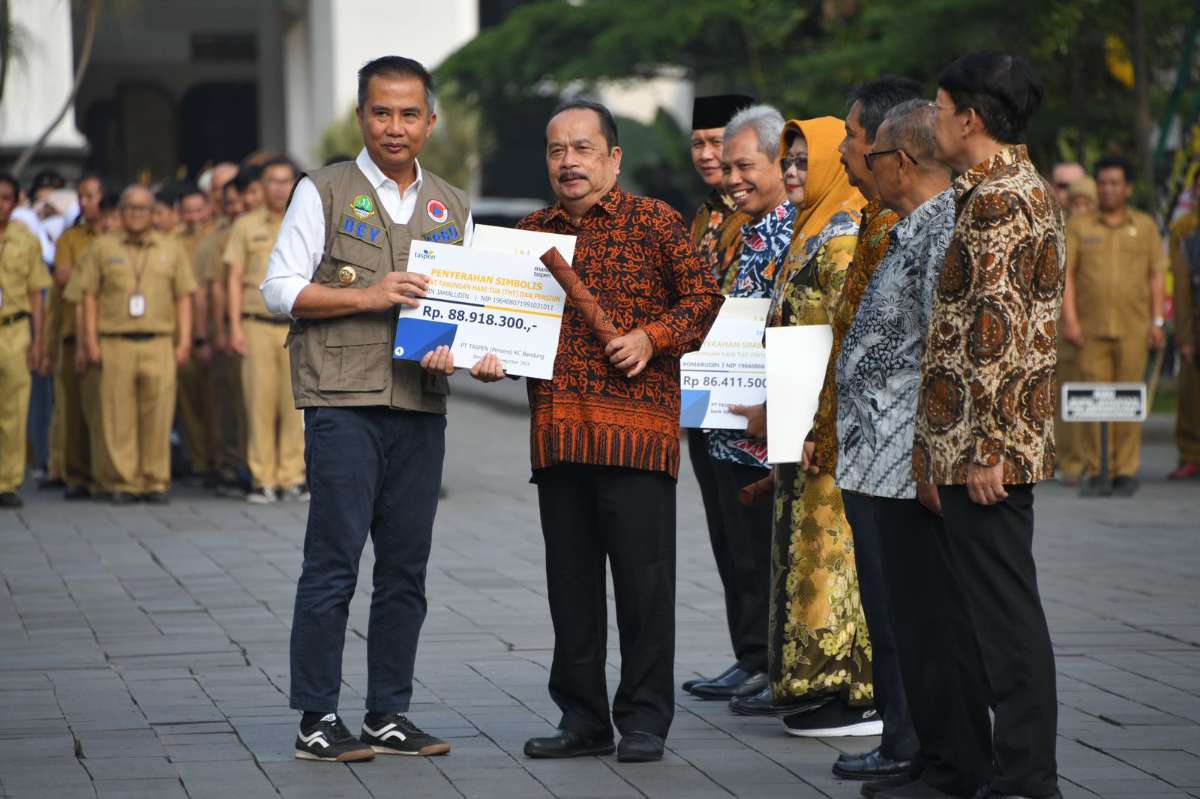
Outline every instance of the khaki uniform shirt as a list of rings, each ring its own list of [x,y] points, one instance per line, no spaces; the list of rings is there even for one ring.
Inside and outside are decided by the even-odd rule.
[[[265,304],[259,287],[266,278],[268,262],[282,223],[282,216],[273,219],[266,208],[241,216],[232,225],[228,241],[223,252],[223,260],[228,269],[240,268],[242,272],[243,293],[241,310],[243,314],[271,315]]]
[[[177,240],[151,231],[140,243],[128,239],[122,234],[110,234],[99,237],[85,253],[64,293],[68,301],[77,302],[83,294],[94,294],[97,304],[97,329],[99,333],[144,333],[173,334],[176,326],[176,301],[191,294],[196,288],[188,258]],[[130,314],[131,296],[140,293],[144,298],[145,312],[139,317]]]
[[[1129,208],[1125,221],[1115,227],[1106,224],[1098,211],[1072,217],[1067,226],[1067,267],[1074,284],[1075,308],[1084,336],[1091,338],[1124,338],[1131,335],[1143,335],[1152,320],[1152,303],[1150,281],[1153,273],[1165,271],[1166,257],[1156,223],[1146,214]]]
[[[1200,297],[1193,296],[1189,265],[1184,255],[1182,243],[1200,228],[1200,213],[1190,213],[1176,220],[1170,229],[1170,258],[1174,280],[1173,306],[1175,325],[1175,336],[1177,344],[1200,344],[1200,329],[1197,325],[1197,302],[1200,302]]]
[[[31,311],[29,295],[32,291],[48,288],[52,285],[49,273],[41,256],[41,246],[36,237],[23,224],[10,220],[0,235],[0,320],[19,313]]]
[[[71,269],[73,275],[77,269],[83,254],[99,235],[97,230],[89,224],[79,224],[68,229],[61,235],[56,244],[55,263],[56,270]],[[48,318],[46,330],[48,339],[58,340],[75,335],[75,303],[68,301],[63,295],[65,287],[61,289],[56,285],[51,288],[51,304],[53,319]]]
[[[194,271],[198,284],[202,286],[211,281],[219,280],[223,282],[227,280],[228,273],[224,266],[222,255],[229,238],[232,221],[222,219],[199,239],[193,252]]]

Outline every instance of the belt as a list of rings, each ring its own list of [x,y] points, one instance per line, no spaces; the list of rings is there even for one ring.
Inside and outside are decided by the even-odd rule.
[[[262,322],[272,324],[290,325],[291,320],[289,319],[269,315],[252,313],[242,313],[242,319],[251,319]]]
[[[117,338],[136,341],[144,341],[169,335],[165,333],[141,332],[111,332],[107,333],[99,333],[100,337],[105,338]]]
[[[31,316],[27,311],[20,311],[2,319],[0,319],[0,327],[8,326],[20,321],[27,319]]]

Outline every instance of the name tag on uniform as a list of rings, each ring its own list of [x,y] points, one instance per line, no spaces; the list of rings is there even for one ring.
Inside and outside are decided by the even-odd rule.
[[[463,237],[457,224],[449,222],[426,234],[423,238],[427,241],[448,244],[453,244],[461,241]]]
[[[352,237],[367,244],[377,247],[382,248],[382,232],[381,228],[353,218],[349,215],[344,214],[338,228],[338,232]]]
[[[130,294],[128,308],[129,316],[133,318],[139,318],[145,315],[146,309],[146,302],[144,294],[138,293]]]

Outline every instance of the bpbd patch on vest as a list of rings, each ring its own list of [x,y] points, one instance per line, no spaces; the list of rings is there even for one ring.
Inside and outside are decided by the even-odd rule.
[[[424,240],[438,243],[453,244],[462,240],[462,234],[459,227],[454,222],[450,222],[424,235]]]
[[[354,219],[349,214],[344,214],[338,229],[339,233],[348,235],[372,246],[382,248],[383,232],[380,227],[368,224],[362,221]]]
[[[374,204],[370,197],[364,194],[360,194],[355,197],[350,205],[351,212],[360,220],[365,220],[371,217],[375,212]]]

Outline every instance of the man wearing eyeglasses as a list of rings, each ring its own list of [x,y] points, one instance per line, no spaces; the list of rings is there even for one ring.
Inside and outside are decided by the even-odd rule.
[[[88,368],[99,370],[100,430],[109,458],[100,488],[111,493],[113,504],[128,504],[138,499],[155,504],[166,504],[170,478],[170,433],[175,404],[177,367],[187,364],[192,346],[192,293],[196,288],[189,258],[175,237],[152,230],[153,195],[148,189],[134,185],[124,190],[120,203],[123,232],[100,236],[82,256],[64,292],[64,300],[82,303]]]

